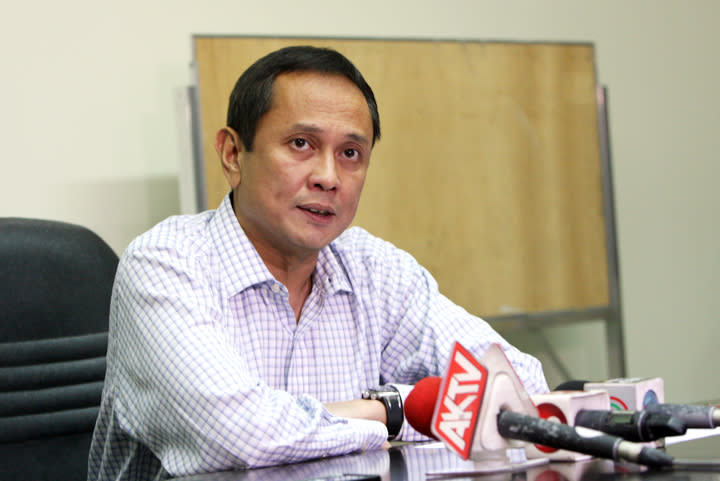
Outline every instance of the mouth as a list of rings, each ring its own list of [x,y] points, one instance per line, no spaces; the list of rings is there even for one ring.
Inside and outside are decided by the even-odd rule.
[[[329,208],[322,207],[306,206],[298,206],[298,208],[314,216],[317,216],[323,218],[328,218],[334,216],[335,212]]]
[[[299,207],[302,209],[312,213],[325,216],[332,215],[331,211],[319,209],[309,208]]]

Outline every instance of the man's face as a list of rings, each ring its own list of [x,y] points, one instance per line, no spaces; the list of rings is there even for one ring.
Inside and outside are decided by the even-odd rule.
[[[312,72],[297,72],[278,76],[274,84],[271,108],[259,121],[251,153],[241,148],[238,154],[238,177],[234,189],[236,214],[247,235],[261,254],[279,255],[283,258],[312,255],[328,244],[348,227],[355,215],[370,159],[373,139],[373,127],[367,102],[358,88],[345,77]]]

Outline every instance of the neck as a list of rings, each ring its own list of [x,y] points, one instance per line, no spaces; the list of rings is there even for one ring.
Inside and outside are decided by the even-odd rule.
[[[262,242],[257,242],[249,235],[248,237],[266,266],[275,279],[284,285],[288,289],[290,303],[295,313],[296,318],[298,322],[304,303],[312,290],[312,275],[316,266],[319,252],[315,251],[288,253],[273,248]]]
[[[318,260],[319,251],[312,249],[300,249],[287,245],[283,246],[282,242],[274,242],[258,234],[243,220],[244,218],[234,201],[235,191],[231,199],[236,217],[241,227],[274,278],[285,286],[289,293],[290,302],[298,321],[303,306],[312,289],[312,276]]]
[[[285,285],[288,290],[290,304],[295,314],[296,322],[299,322],[303,306],[312,289],[312,274],[314,270],[317,259],[317,254],[310,262],[297,263],[292,265],[284,264],[280,266],[276,264],[272,264],[263,258],[266,265],[276,280]]]
[[[299,260],[293,259],[288,262],[288,259],[284,259],[280,262],[276,259],[269,259],[262,254],[259,254],[275,279],[285,285],[291,293],[297,291],[304,291],[311,282],[311,278],[317,262],[317,255],[310,258]]]

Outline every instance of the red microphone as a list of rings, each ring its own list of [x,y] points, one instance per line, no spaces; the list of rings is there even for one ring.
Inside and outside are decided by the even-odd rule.
[[[416,431],[426,436],[438,440],[437,436],[431,431],[431,424],[439,391],[441,387],[442,378],[438,376],[432,376],[421,379],[413,388],[408,395],[404,402],[404,410],[405,418]]]

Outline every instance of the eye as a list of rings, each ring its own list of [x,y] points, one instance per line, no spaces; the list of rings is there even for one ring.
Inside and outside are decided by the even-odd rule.
[[[303,150],[309,147],[309,144],[307,140],[303,138],[295,138],[291,140],[291,145],[295,148],[299,150]]]
[[[353,160],[351,159],[355,159],[359,158],[359,153],[356,149],[352,148],[348,148],[343,151],[343,155],[347,158]]]

